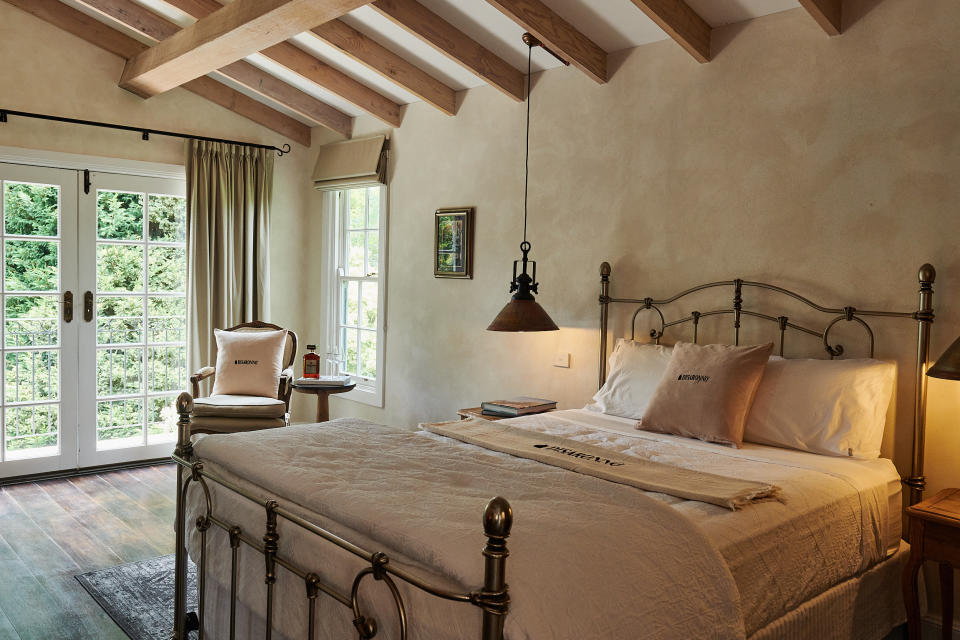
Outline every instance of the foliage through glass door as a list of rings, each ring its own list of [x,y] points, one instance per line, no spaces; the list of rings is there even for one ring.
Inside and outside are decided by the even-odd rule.
[[[96,291],[96,394],[96,450],[159,444],[176,440],[176,415],[173,404],[176,395],[186,385],[186,251],[185,198],[178,196],[150,193],[97,190]]]
[[[60,269],[60,190],[58,186],[3,180],[3,360],[3,412],[4,432],[2,461],[55,455],[60,451],[60,347],[58,302]]]

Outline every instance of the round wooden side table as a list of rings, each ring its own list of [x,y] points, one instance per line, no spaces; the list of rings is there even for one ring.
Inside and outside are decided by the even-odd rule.
[[[347,392],[355,388],[356,384],[351,384],[343,386],[325,386],[301,385],[293,383],[293,389],[298,392],[315,395],[317,396],[317,403],[316,422],[324,422],[329,420],[329,395]]]

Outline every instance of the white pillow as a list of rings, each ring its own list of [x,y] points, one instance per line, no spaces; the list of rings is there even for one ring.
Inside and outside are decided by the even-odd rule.
[[[277,396],[287,334],[287,330],[245,331],[227,331],[215,329],[214,333],[218,348],[216,367],[216,374],[211,395],[248,395],[274,398]]]
[[[673,348],[649,343],[642,343],[621,338],[617,342],[609,360],[609,374],[603,386],[593,398],[594,402],[584,408],[611,415],[640,420],[648,405],[671,359]]]
[[[896,376],[895,364],[870,359],[828,360],[786,359],[770,358],[745,426],[744,440],[827,455],[872,459],[879,457],[887,410],[891,400]]]

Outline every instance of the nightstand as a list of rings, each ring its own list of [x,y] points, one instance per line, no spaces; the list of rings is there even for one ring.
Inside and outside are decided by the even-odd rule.
[[[902,583],[908,619],[909,636],[911,640],[919,640],[921,636],[920,614],[917,581],[922,563],[927,560],[939,563],[939,570],[943,619],[943,639],[952,639],[953,613],[953,569],[960,569],[960,488],[942,490],[933,497],[907,508],[906,512],[910,520],[909,539],[911,546],[910,558],[904,570]]]

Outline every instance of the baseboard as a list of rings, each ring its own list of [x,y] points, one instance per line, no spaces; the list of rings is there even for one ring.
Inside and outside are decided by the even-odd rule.
[[[30,474],[5,478],[0,478],[0,487],[11,485],[37,482],[41,481],[97,474],[105,472],[137,468],[172,462],[169,457],[165,457],[125,463],[103,465],[44,473]]]
[[[940,640],[942,637],[942,627],[940,615],[935,615],[927,614],[922,617],[922,636],[923,640]],[[960,623],[955,616],[953,624],[953,632],[952,636],[953,640],[960,640]]]

